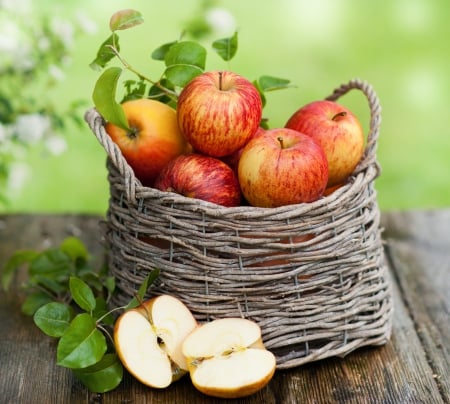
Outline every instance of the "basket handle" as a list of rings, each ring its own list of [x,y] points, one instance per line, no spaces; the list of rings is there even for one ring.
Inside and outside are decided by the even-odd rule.
[[[354,89],[362,91],[368,102],[370,110],[370,126],[366,146],[363,157],[354,172],[358,173],[371,165],[374,165],[379,175],[381,169],[376,159],[376,155],[377,143],[379,135],[381,120],[381,107],[379,99],[376,93],[371,85],[365,81],[356,78],[351,80],[347,83],[342,85],[334,90],[332,94],[326,98],[326,100],[335,101],[342,96]]]
[[[99,142],[104,148],[108,157],[124,179],[125,190],[125,194],[128,201],[134,201],[136,198],[136,186],[142,185],[136,177],[133,170],[129,165],[118,146],[115,144],[107,133],[104,127],[105,121],[95,108],[91,108],[86,112],[84,117],[89,126]]]

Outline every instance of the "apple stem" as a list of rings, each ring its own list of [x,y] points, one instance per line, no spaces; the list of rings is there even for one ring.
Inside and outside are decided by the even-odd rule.
[[[223,72],[221,71],[219,71],[219,90],[222,90],[222,80]]]
[[[343,111],[339,112],[333,116],[332,120],[335,121],[342,117],[344,117],[348,114],[347,113],[346,111]]]
[[[284,149],[284,143],[283,138],[284,137],[280,136],[276,139],[279,141],[281,148],[282,149]]]

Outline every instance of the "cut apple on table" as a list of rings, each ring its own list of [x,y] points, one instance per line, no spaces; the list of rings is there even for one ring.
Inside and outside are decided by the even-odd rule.
[[[145,385],[157,388],[164,388],[187,373],[188,369],[186,361],[181,350],[181,345],[186,336],[198,326],[197,322],[188,308],[178,299],[169,295],[160,295],[144,302],[139,306],[125,312],[117,319],[114,329],[114,340],[117,353],[122,363],[133,376]]]
[[[207,395],[223,398],[236,398],[251,395],[266,386],[274,374],[276,366],[275,356],[264,346],[261,335],[261,330],[258,324],[250,320],[241,318],[222,318],[205,323],[194,330],[191,334],[187,336],[182,345],[182,351],[186,359],[192,383],[198,390]]]

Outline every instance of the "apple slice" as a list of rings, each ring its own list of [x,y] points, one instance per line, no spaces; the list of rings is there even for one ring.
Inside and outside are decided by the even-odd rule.
[[[203,393],[211,396],[223,398],[236,398],[251,395],[264,387],[271,379],[274,374],[276,366],[275,356],[265,348],[261,336],[261,331],[259,325],[251,320],[240,318],[223,318],[206,323],[195,329],[191,334],[187,336],[182,345],[182,351],[186,358],[192,382],[197,389]]]
[[[187,362],[181,351],[181,345],[186,336],[196,328],[198,324],[189,309],[178,299],[169,295],[160,295],[144,302],[139,306],[125,312],[117,319],[114,329],[114,340],[117,353],[122,363],[133,376],[145,385],[157,388],[164,388],[188,372]]]

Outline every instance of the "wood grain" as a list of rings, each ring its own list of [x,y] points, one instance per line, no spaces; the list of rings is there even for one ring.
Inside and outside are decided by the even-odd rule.
[[[383,347],[362,348],[343,358],[330,358],[285,371],[278,371],[268,386],[253,396],[232,402],[245,404],[268,403],[369,403],[450,403],[450,343],[449,309],[450,305],[450,210],[437,211],[389,212],[382,215],[386,252],[390,266],[395,309],[391,341]],[[164,390],[149,389],[126,374],[122,383],[116,390],[102,395],[89,393],[70,371],[56,365],[56,341],[45,336],[35,327],[31,319],[21,314],[20,307],[23,297],[19,287],[23,274],[8,293],[0,290],[0,403],[137,403],[221,403],[225,401],[207,397],[196,391],[187,377]],[[83,240],[96,258],[102,261],[104,254],[98,216],[80,215],[0,215],[0,268],[13,252],[22,248],[40,249],[59,244],[65,236],[75,235]]]

